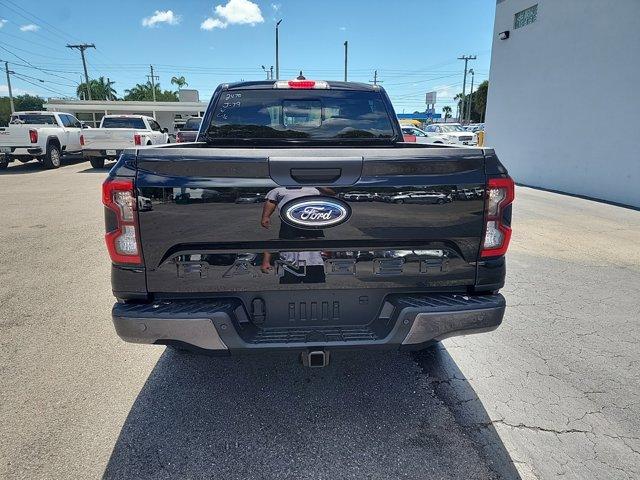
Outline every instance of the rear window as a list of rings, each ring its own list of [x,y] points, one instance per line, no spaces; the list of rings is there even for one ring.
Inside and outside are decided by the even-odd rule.
[[[240,90],[223,92],[214,110],[211,122],[207,129],[207,138],[211,141],[218,139],[256,139],[329,141],[334,140],[346,141],[368,139],[376,139],[387,140],[394,139],[395,134],[381,94],[373,91],[267,89],[263,90]]]
[[[57,125],[56,118],[52,115],[28,114],[21,114],[17,115],[13,115],[11,118],[10,123],[30,124],[37,125]]]
[[[199,130],[202,119],[203,118],[189,118],[182,129],[184,131],[197,131]]]
[[[117,128],[140,129],[146,129],[144,122],[141,118],[127,117],[105,117],[102,122],[101,128]]]

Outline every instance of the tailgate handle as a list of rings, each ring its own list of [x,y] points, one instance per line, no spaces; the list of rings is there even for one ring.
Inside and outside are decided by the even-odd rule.
[[[338,180],[342,173],[342,168],[292,168],[290,171],[291,178],[299,183],[316,183],[327,182],[332,183]]]
[[[269,157],[268,163],[270,176],[279,186],[296,186],[313,184],[319,186],[348,186],[356,184],[362,175],[363,157],[359,156],[341,157],[298,156],[296,157]]]

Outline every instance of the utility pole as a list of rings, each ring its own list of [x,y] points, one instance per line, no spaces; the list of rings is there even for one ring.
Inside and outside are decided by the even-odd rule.
[[[146,76],[150,79],[152,90],[152,94],[153,102],[156,102],[155,80],[157,79],[159,80],[158,76],[154,75],[154,69],[152,65],[150,65],[150,75]]]
[[[464,70],[463,89],[461,102],[461,106],[459,112],[459,116],[458,120],[460,121],[464,120],[465,104],[466,81],[467,71],[467,65],[469,60],[474,60],[477,58],[475,55],[471,56],[464,55],[457,58],[460,60],[464,60],[465,64]]]
[[[470,124],[471,116],[471,110],[473,103],[473,98],[474,76],[474,71],[473,69],[469,69],[469,73],[471,74],[471,79],[470,98],[468,103],[467,112],[467,120]]]
[[[377,70],[375,70],[374,73],[374,77],[372,81],[369,82],[374,84],[372,85],[378,85],[379,83],[383,83],[383,81],[379,81],[378,78],[377,74]]]
[[[272,66],[274,65],[270,66],[270,79],[273,80],[274,78],[274,66]]]
[[[16,73],[12,71],[10,71],[8,66],[8,62],[5,61],[5,66],[7,81],[8,90],[10,101],[11,113],[15,112],[14,100],[13,99],[11,83],[10,78],[10,74]]]
[[[111,78],[107,77],[107,100],[112,100],[111,96],[110,87],[110,79]]]
[[[348,41],[345,41],[344,44],[344,81],[347,82],[348,61]]]
[[[275,34],[275,58],[276,76],[276,80],[280,80],[279,71],[280,73],[279,66],[279,26],[282,21],[282,19],[281,19],[276,23]]]
[[[86,63],[85,54],[85,50],[89,48],[95,48],[95,44],[79,44],[73,45],[67,44],[66,47],[72,49],[77,49],[80,51],[83,64],[84,71],[85,77],[85,83],[88,96],[88,100],[92,100],[89,81],[88,73]]]

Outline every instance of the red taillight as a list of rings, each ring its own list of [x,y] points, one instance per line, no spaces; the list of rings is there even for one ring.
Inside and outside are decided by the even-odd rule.
[[[82,135],[80,135],[80,145],[83,146],[85,145],[84,136]]]
[[[137,134],[134,134],[134,144],[137,145],[141,145],[141,135]]]
[[[481,257],[492,257],[501,256],[505,254],[508,248],[511,236],[511,226],[505,223],[504,213],[506,208],[512,203],[515,197],[514,183],[512,179],[508,178],[493,178],[488,180],[486,190],[485,225],[481,253]]]
[[[31,129],[29,131],[30,142],[35,144],[36,143],[38,142],[38,134],[37,130]]]
[[[416,136],[414,135],[407,134],[403,134],[404,143],[405,142],[416,142]]]
[[[180,143],[184,142],[184,138],[182,132],[177,132],[176,135],[176,143]]]
[[[329,84],[325,81],[301,80],[279,80],[274,83],[273,88],[280,89],[330,89]]]
[[[298,81],[288,81],[288,84],[289,88],[296,89],[310,89],[314,88],[316,83],[315,81],[307,80],[302,80]]]
[[[142,264],[142,259],[139,248],[138,227],[136,208],[136,202],[133,181],[122,179],[117,180],[107,179],[102,186],[102,203],[116,214],[117,224],[113,230],[106,232],[105,237],[107,248],[113,263]]]

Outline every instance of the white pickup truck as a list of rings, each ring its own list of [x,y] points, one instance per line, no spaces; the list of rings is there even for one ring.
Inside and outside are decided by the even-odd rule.
[[[46,168],[59,168],[63,155],[81,152],[82,125],[73,115],[67,113],[39,111],[23,111],[12,113],[8,127],[0,127],[0,169],[5,169],[11,161],[18,160],[24,163],[37,158]]]
[[[89,129],[84,131],[83,157],[89,160],[93,168],[103,168],[106,160],[117,160],[122,150],[136,146],[155,145],[169,143],[168,129],[160,127],[157,121],[151,117],[140,115],[104,115],[99,128],[95,129]]]

